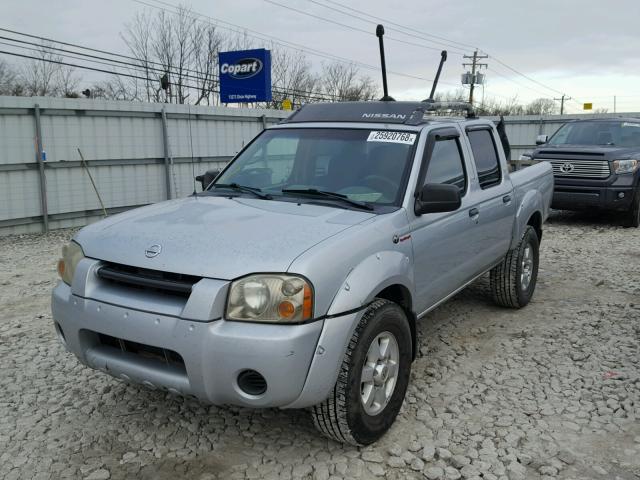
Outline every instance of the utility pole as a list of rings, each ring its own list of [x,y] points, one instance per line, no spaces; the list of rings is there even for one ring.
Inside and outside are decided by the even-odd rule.
[[[463,79],[463,84],[468,83],[470,86],[469,103],[473,105],[473,99],[474,87],[477,83],[479,85],[485,83],[481,77],[477,77],[477,72],[480,68],[489,66],[485,63],[478,63],[478,60],[484,59],[488,58],[488,55],[478,55],[478,51],[475,50],[472,56],[464,55],[463,58],[466,59],[471,59],[473,63],[463,63],[463,67],[471,66],[471,70],[469,82],[465,82]]]
[[[571,97],[566,97],[566,95],[564,93],[561,98],[554,98],[555,101],[560,101],[561,103],[561,107],[560,114],[563,115],[564,111],[564,104],[565,100],[570,100],[573,98]]]
[[[613,101],[613,105],[614,113],[616,113],[616,106],[617,108],[616,102],[617,104],[617,99],[615,95],[614,94]]]

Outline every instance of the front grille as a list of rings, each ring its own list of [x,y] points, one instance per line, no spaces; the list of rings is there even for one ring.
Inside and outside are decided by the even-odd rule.
[[[163,364],[168,367],[172,366],[185,369],[184,361],[178,353],[171,350],[139,343],[122,339],[104,334],[98,333],[98,340],[101,345],[120,350],[127,353],[133,354],[146,359]]]
[[[165,294],[176,295],[186,297],[190,295],[193,285],[202,279],[200,277],[173,273],[147,269],[124,265],[111,263],[107,263],[99,268],[97,272],[98,277],[109,282],[133,288],[156,291]]]
[[[610,171],[609,162],[605,160],[587,160],[553,159],[543,159],[549,161],[552,165],[554,176],[559,177],[584,178],[603,179],[610,176]]]

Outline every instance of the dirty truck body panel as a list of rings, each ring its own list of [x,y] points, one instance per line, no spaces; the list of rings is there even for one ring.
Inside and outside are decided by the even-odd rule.
[[[554,185],[550,164],[539,164],[511,175],[493,123],[477,119],[417,118],[418,102],[366,102],[336,107],[308,105],[282,125],[267,129],[229,164],[206,193],[162,203],[114,216],[83,229],[74,238],[78,261],[71,280],[60,282],[53,292],[52,307],[56,328],[63,344],[85,364],[122,379],[220,404],[290,408],[308,407],[322,401],[333,388],[351,336],[370,304],[384,291],[402,292],[405,312],[413,318],[420,317],[499,262],[518,244],[528,224],[540,229],[547,216]],[[257,273],[268,277],[269,286],[283,278],[282,289],[305,283],[305,300],[313,303],[296,307],[294,315],[308,315],[303,321],[281,322],[244,321],[234,318],[235,285],[243,284],[244,292],[263,287],[260,278],[249,285]],[[387,176],[374,172],[365,185],[354,175],[354,186],[342,186],[343,198],[291,188],[292,192],[275,191],[269,200],[252,192],[222,185],[232,174],[250,180],[311,174],[321,186],[348,181],[349,168],[334,176],[345,163],[358,161],[365,170],[379,164]],[[414,206],[424,184],[446,183],[459,186],[460,206],[452,212],[417,214]],[[259,393],[248,392],[242,376],[257,372],[265,385]],[[301,154],[314,165],[279,168]],[[252,168],[235,172],[243,160]],[[387,169],[389,159],[397,161],[396,168]],[[269,158],[271,145],[280,149]]]

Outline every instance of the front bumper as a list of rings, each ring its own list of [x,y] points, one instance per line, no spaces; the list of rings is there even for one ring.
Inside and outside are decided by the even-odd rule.
[[[592,209],[622,211],[629,211],[637,188],[635,175],[619,175],[612,177],[604,182],[589,180],[555,178],[554,194],[551,207],[555,209],[574,210]]]
[[[299,405],[309,370],[316,353],[316,349],[325,321],[318,321],[302,325],[282,325],[230,322],[223,319],[205,322],[185,319],[117,305],[73,294],[71,287],[61,282],[53,291],[52,302],[53,319],[64,346],[85,364],[121,379],[194,397],[212,404],[232,404],[253,407],[285,407],[292,404]],[[177,353],[184,363],[163,360],[130,352],[126,349],[104,343],[103,339],[105,335],[123,342],[131,342]],[[239,388],[237,380],[239,374],[246,370],[256,370],[266,379],[267,391],[261,395],[249,395]],[[312,396],[306,403],[316,403],[323,400]],[[315,394],[324,395],[328,393],[315,390]]]

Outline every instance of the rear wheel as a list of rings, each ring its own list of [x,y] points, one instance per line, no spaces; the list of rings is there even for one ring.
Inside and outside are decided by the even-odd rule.
[[[494,301],[501,306],[513,308],[521,308],[528,304],[536,287],[539,259],[539,241],[535,229],[528,225],[516,249],[509,251],[503,261],[490,271],[490,285]]]
[[[626,214],[625,226],[632,227],[640,227],[640,189],[638,189],[635,194],[630,210]]]
[[[312,415],[315,427],[324,435],[340,442],[356,445],[366,445],[374,442],[382,436],[394,422],[404,399],[409,380],[412,357],[412,341],[410,327],[404,310],[396,304],[387,300],[379,299],[374,302],[363,316],[350,339],[335,386],[327,399],[312,408]]]

